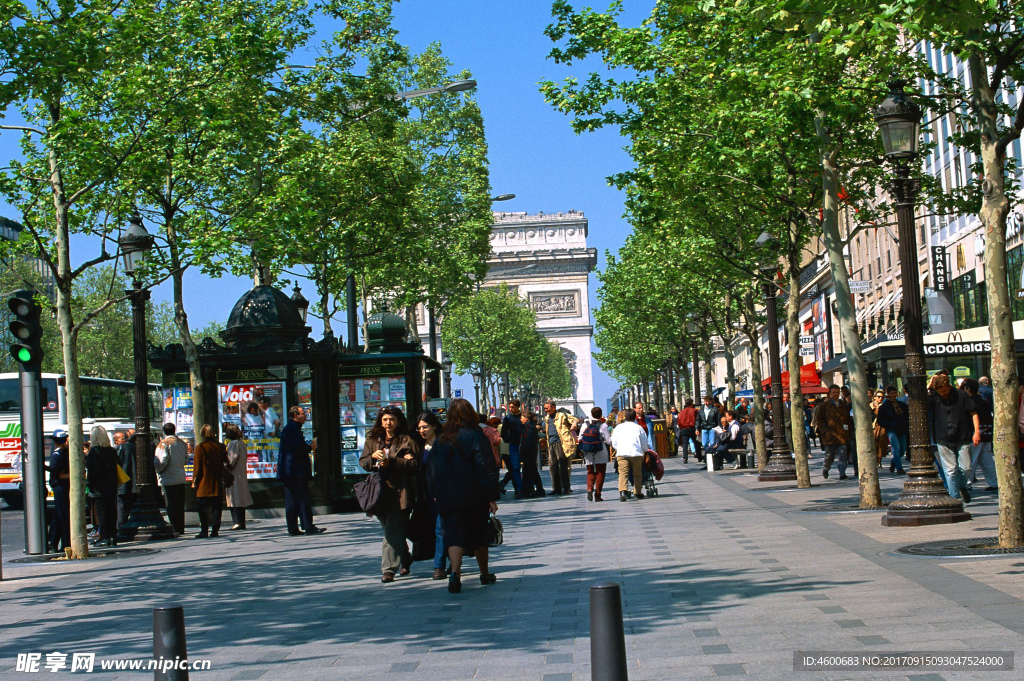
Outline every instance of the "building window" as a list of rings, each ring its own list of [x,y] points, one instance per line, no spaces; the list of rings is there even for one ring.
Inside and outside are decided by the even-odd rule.
[[[1015,321],[1024,319],[1024,300],[1018,299],[1017,292],[1020,288],[1022,264],[1024,266],[1024,246],[1018,246],[1007,251],[1007,271],[1008,287],[1011,304],[1012,316],[1013,320]]]
[[[953,300],[955,327],[959,330],[982,326],[988,323],[987,297],[984,283],[975,284],[975,272],[973,271],[955,279],[950,283],[953,294]]]

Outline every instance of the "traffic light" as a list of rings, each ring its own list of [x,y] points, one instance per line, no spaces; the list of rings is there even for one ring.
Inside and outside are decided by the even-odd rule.
[[[8,302],[8,306],[14,318],[9,325],[9,329],[16,342],[10,348],[11,354],[20,365],[22,371],[40,371],[42,354],[41,341],[42,329],[40,323],[40,306],[35,302],[32,291],[21,290],[15,292]]]

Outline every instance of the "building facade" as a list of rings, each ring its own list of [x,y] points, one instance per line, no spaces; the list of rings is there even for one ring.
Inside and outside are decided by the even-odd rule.
[[[555,213],[495,212],[491,233],[491,255],[488,260],[489,270],[482,287],[506,284],[530,305],[537,315],[537,329],[546,337],[559,345],[572,377],[572,396],[560,402],[578,416],[588,416],[594,404],[591,342],[593,334],[589,295],[589,274],[596,266],[597,250],[587,246],[588,222],[583,212],[573,211]],[[417,313],[418,331],[427,353],[429,330],[426,312],[420,309]]]

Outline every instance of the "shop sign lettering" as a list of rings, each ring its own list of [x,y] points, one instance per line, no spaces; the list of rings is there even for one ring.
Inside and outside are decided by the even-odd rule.
[[[946,248],[943,246],[932,246],[932,265],[933,287],[936,291],[945,291],[948,283],[948,271],[946,265]]]

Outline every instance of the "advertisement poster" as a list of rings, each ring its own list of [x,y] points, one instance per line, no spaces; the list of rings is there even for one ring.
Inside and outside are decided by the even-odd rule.
[[[172,411],[174,408],[174,388],[168,388],[163,390],[164,398],[164,409],[167,411]]]
[[[248,478],[275,477],[279,450],[279,434],[284,425],[283,416],[286,412],[285,387],[284,382],[243,383],[222,384],[218,386],[218,403],[222,438],[224,427],[229,424],[237,425],[242,431],[248,454]]]
[[[393,401],[404,401],[406,398],[406,393],[405,378],[393,378],[388,381],[389,389],[389,398]]]
[[[376,402],[381,400],[381,384],[380,379],[373,378],[375,379],[362,379],[363,389],[363,399],[367,402]]]
[[[342,445],[342,466],[344,475],[365,475],[366,471],[359,466],[358,460],[361,455],[367,432],[371,430],[382,406],[389,405],[399,407],[404,413],[407,409],[407,400],[406,379],[400,376],[373,378],[343,378],[338,380],[339,402],[339,425],[341,429]]]
[[[175,409],[192,409],[193,407],[192,392],[190,387],[178,387],[174,389],[174,395]]]

